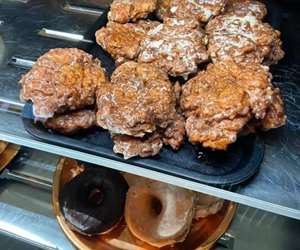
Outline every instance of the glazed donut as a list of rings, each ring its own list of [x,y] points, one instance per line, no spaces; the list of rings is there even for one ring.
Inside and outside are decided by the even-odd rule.
[[[190,229],[194,213],[194,202],[195,194],[191,191],[163,183],[151,181],[143,185],[130,186],[127,196],[125,210],[125,218],[128,228],[134,236],[147,243],[156,247],[160,247],[184,241]]]
[[[220,198],[215,197],[205,194],[201,193],[197,193],[196,197],[195,206],[195,214],[194,218],[197,219],[206,217],[210,215],[215,214],[220,211],[223,206],[224,200]]]
[[[88,236],[106,233],[112,229],[120,220],[123,215],[127,189],[128,191],[128,185],[122,175],[115,171],[103,168],[86,168],[83,172],[78,175],[69,182],[63,186],[62,190],[59,196],[59,201],[62,214],[70,227],[74,230],[80,233]]]

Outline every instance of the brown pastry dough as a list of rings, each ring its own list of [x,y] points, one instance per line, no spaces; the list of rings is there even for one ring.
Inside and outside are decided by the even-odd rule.
[[[206,23],[209,19],[223,11],[227,0],[159,0],[158,3],[157,14],[159,18],[164,20],[166,18],[173,17],[179,19],[193,19],[203,23]]]
[[[111,3],[110,11],[108,14],[108,19],[111,21],[121,23],[126,23],[130,21],[138,21],[136,20],[145,18],[152,12],[156,9],[157,0],[114,0],[112,4]]]
[[[286,122],[286,116],[284,112],[284,107],[282,99],[280,95],[280,91],[278,88],[274,89],[271,98],[271,103],[267,110],[266,115],[262,120],[261,123],[261,127],[263,130],[267,130],[277,128],[283,126]]]
[[[160,134],[156,132],[153,133],[148,135],[147,135],[142,138],[135,137],[126,135],[113,135],[112,137],[114,144],[113,151],[116,153],[122,154],[124,157],[124,159],[129,159],[129,158],[137,156],[144,157],[154,156],[154,155],[158,154],[163,145]]]
[[[285,55],[281,48],[280,32],[273,29],[269,24],[264,23],[253,15],[249,14],[246,15],[233,13],[229,13],[218,16],[210,21],[207,26],[206,29],[209,41],[208,46],[208,52],[213,62],[223,61],[227,59],[232,59],[239,63],[241,62],[256,63],[264,63],[267,65],[275,64]]]
[[[105,75],[99,60],[91,58],[93,57],[80,49],[70,48],[61,49],[59,48],[51,50],[39,58],[30,71],[20,80],[21,86],[21,99],[33,102],[33,110],[34,114],[37,119],[45,119],[53,117],[56,114],[61,114],[68,111],[78,110],[95,103],[95,96],[96,88],[100,86],[106,82]]]
[[[172,147],[172,149],[177,150],[180,148],[183,143],[184,139],[185,131],[185,120],[183,116],[179,114],[177,114],[174,119],[164,131],[163,130],[162,138],[165,145],[168,145]]]
[[[141,20],[136,23],[130,23],[122,24],[111,22],[108,23],[107,26],[102,28],[96,32],[96,40],[98,44],[110,54],[116,60],[116,64],[119,65],[124,62],[130,60],[136,60],[140,51],[140,42],[144,39],[146,34],[150,29],[154,28],[161,23],[154,21],[147,21]]]
[[[114,134],[124,134],[142,138],[145,134],[154,132],[158,128],[166,128],[172,121],[176,114],[175,106],[176,102],[173,87],[165,73],[152,65],[133,62],[126,62],[117,68],[112,75],[111,80],[111,84],[98,89],[97,96],[97,104],[98,108],[97,117],[97,121],[98,125],[108,130]]]
[[[262,121],[269,118],[271,113],[278,117],[284,117],[282,103],[277,90],[272,87],[271,80],[271,76],[268,71],[268,67],[262,66],[258,64],[238,64],[228,59],[227,61],[210,64],[206,71],[201,71],[198,75],[187,82],[182,88],[181,107],[187,119],[186,124],[186,131],[191,143],[201,143],[205,147],[209,147],[215,149],[226,149],[229,144],[234,142],[241,131],[252,117]],[[278,125],[282,125],[286,118],[279,118]],[[275,115],[274,108],[274,104],[279,115]]]
[[[81,130],[84,130],[89,128],[95,125],[96,123],[96,118],[95,111],[89,110],[82,110],[78,111],[74,111],[66,114],[58,115],[52,118],[48,119],[44,122],[44,126],[64,134],[73,134]]]
[[[226,149],[228,145],[236,141],[238,132],[242,129],[251,117],[250,108],[250,99],[246,92],[239,86],[235,84],[236,79],[230,74],[230,70],[224,65],[220,63],[216,65],[209,65],[206,71],[199,72],[197,76],[188,81],[182,88],[181,105],[183,111],[186,117],[186,130],[190,143],[202,143],[203,147],[208,147],[216,149]]]
[[[98,108],[97,117],[97,124],[111,132],[114,143],[114,152],[123,154],[125,159],[136,156],[144,157],[151,156],[158,154],[163,144],[170,145],[174,150],[178,150],[183,142],[185,133],[184,124],[184,119],[176,110],[176,99],[175,88],[170,82],[166,73],[154,65],[130,61],[123,64],[116,69],[111,78],[111,83],[98,89],[97,96],[97,104]]]
[[[229,0],[227,3],[225,12],[235,14],[241,16],[252,15],[256,17],[258,19],[263,20],[264,18],[267,14],[267,9],[264,3],[260,2],[261,1],[249,0]]]
[[[125,219],[128,227],[133,235],[141,240],[146,242],[151,245],[158,247],[161,247],[184,241],[190,229],[193,217],[194,217],[194,210],[195,192],[160,182],[153,181],[151,182],[145,182],[144,185],[135,185],[130,187],[127,195],[125,211]]]
[[[149,31],[141,44],[141,49],[138,60],[141,62],[149,63],[153,63],[167,72],[170,76],[180,76],[187,77],[188,75],[197,71],[197,65],[206,61],[207,61],[208,57],[205,44],[206,42],[206,37],[203,31],[198,27],[198,23],[195,21],[190,19],[180,20],[173,18],[165,19],[164,23]]]

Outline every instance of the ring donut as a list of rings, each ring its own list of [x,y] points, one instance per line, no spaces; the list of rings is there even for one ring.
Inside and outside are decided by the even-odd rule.
[[[128,228],[134,236],[147,243],[156,247],[161,247],[183,241],[186,237],[190,229],[194,213],[194,192],[160,182],[153,182],[153,181],[143,185],[137,185],[130,187],[127,196],[125,210],[125,218]]]
[[[204,218],[208,216],[211,215],[218,213],[222,208],[224,203],[224,200],[220,198],[215,197],[202,193],[197,193],[195,204],[195,210],[196,208],[194,219]]]
[[[123,176],[115,171],[103,168],[87,168],[69,182],[63,186],[59,199],[61,211],[69,226],[74,230],[80,233],[88,236],[106,233],[112,229],[120,220],[123,215],[126,197],[126,193],[128,189],[128,185]]]

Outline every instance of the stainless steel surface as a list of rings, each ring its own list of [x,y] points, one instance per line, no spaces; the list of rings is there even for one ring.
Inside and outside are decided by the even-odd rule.
[[[12,57],[9,63],[11,65],[15,65],[13,66],[20,67],[26,69],[28,69],[32,67],[34,65],[35,61],[25,59],[14,57]]]
[[[51,191],[32,185],[28,182],[24,183],[12,180],[6,180],[0,179],[0,232],[13,238],[15,238],[39,247],[43,249],[73,250],[74,248],[64,235],[56,222],[52,209],[51,200]],[[226,249],[241,250],[251,250],[255,249],[260,250],[299,250],[300,244],[300,221],[277,215],[260,210],[241,205],[238,209],[235,217],[228,231],[218,243],[216,250]],[[39,166],[47,172],[45,180],[50,176],[57,161],[56,157],[48,156],[38,151],[30,153],[30,150],[24,149],[29,154],[25,158],[21,155],[19,159],[9,167],[11,171],[20,172],[20,161],[24,164],[24,169],[28,175],[33,175]],[[11,249],[31,249],[25,247]],[[3,246],[1,240],[1,250]]]
[[[13,238],[7,235],[1,234],[0,233],[0,237],[1,247],[6,250],[21,250],[19,249],[26,250],[42,250],[42,248],[35,246],[34,246],[31,244],[27,244],[22,241],[18,239]]]
[[[79,43],[75,41],[67,41],[66,37],[75,36],[79,40],[92,40],[85,35],[90,26],[94,24],[101,12],[101,7],[107,6],[110,1],[86,1],[82,0],[64,1],[53,0],[55,1],[38,0],[22,1],[2,0],[0,8],[0,110],[8,110],[9,112],[0,112],[0,139],[59,155],[63,155],[77,159],[144,176],[203,192],[276,213],[300,219],[300,186],[299,137],[299,130],[293,126],[299,118],[299,107],[291,108],[288,124],[285,128],[270,132],[266,138],[266,155],[258,175],[245,184],[224,190],[160,173],[73,150],[52,145],[38,141],[28,135],[24,130],[21,119],[17,112],[22,106],[18,98],[19,94],[18,79],[27,71],[21,67],[27,67],[39,56],[50,48],[61,47],[83,46],[88,43]],[[295,87],[291,78],[291,87],[288,91],[283,93],[289,106],[293,107],[295,98],[300,92],[299,88]],[[56,39],[41,36],[40,30],[48,31]],[[284,74],[298,74],[299,68],[291,68]],[[293,142],[294,147],[286,147],[286,141]]]
[[[43,28],[37,33],[41,36],[58,39],[64,40],[68,41],[81,42],[93,43],[93,41],[88,39],[85,39],[83,35],[77,34],[73,34],[61,31],[54,30],[50,29]]]
[[[44,37],[38,34],[43,28],[62,32],[72,34],[84,35],[101,14],[101,10],[98,8],[98,12],[92,15],[88,13],[80,11],[80,1],[73,2],[54,0],[53,1],[41,0],[15,1],[13,0],[1,0],[0,4],[0,90],[1,88],[0,96],[15,101],[19,101],[19,90],[18,81],[22,75],[27,71],[16,67],[8,63],[14,57],[25,60],[34,60],[49,49],[57,47],[80,47],[77,41],[69,41],[57,39],[52,39]],[[104,6],[107,1],[93,1],[98,3],[98,7]],[[69,11],[63,7],[72,6],[74,11]]]
[[[52,184],[52,180],[53,172],[57,163],[59,158],[57,156],[40,151],[32,150],[28,148],[22,148],[18,155],[11,164],[11,166],[6,168],[0,176],[1,179],[7,179],[16,181],[24,183],[35,186],[39,188],[43,188],[51,190]]]

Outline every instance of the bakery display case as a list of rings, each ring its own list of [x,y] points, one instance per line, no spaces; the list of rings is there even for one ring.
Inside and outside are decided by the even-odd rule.
[[[65,222],[59,207],[59,192],[66,182],[63,178],[63,161],[77,161],[87,166],[115,171],[138,178],[147,178],[155,182],[162,183],[213,196],[225,200],[219,219],[201,220],[197,223],[202,226],[195,234],[197,240],[188,238],[193,244],[174,245],[173,249],[209,249],[213,244],[215,249],[279,249],[300,250],[300,241],[298,236],[300,232],[300,136],[300,85],[300,59],[298,51],[300,42],[299,30],[300,20],[299,15],[300,5],[295,1],[264,1],[268,10],[266,20],[281,33],[282,46],[285,56],[278,64],[270,66],[273,86],[280,88],[287,118],[285,126],[273,130],[245,136],[240,138],[224,153],[207,150],[198,145],[193,146],[185,140],[181,149],[176,152],[169,147],[160,148],[160,154],[153,157],[125,159],[112,151],[113,145],[109,132],[96,128],[71,136],[51,131],[34,122],[36,113],[32,102],[21,101],[19,80],[31,69],[39,57],[54,48],[78,48],[87,52],[100,59],[107,75],[115,70],[114,60],[97,43],[104,45],[95,38],[95,32],[107,25],[108,9],[112,1],[78,0],[59,1],[33,0],[3,0],[0,4],[0,90],[0,140],[4,142],[0,146],[0,243],[3,249],[111,249],[158,249],[154,246],[143,244],[131,237],[125,224],[122,233],[99,240],[90,240],[73,232]],[[201,233],[207,234],[207,238],[200,238]],[[178,77],[176,70],[170,78]],[[210,225],[208,221],[215,221],[214,227]],[[124,58],[114,58],[120,63]],[[161,68],[169,66],[164,62]],[[212,230],[208,233],[204,230],[208,228]],[[48,79],[46,73],[43,78]]]

